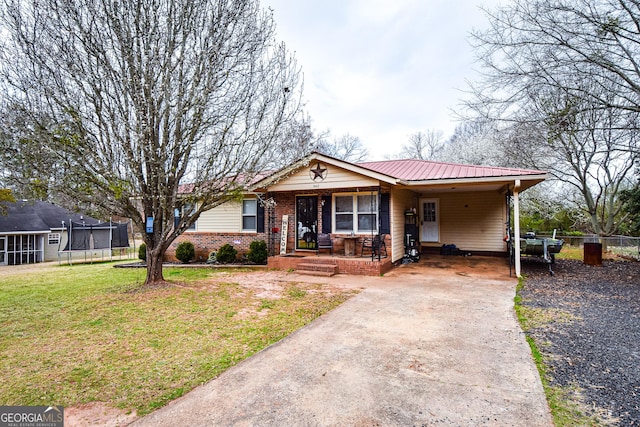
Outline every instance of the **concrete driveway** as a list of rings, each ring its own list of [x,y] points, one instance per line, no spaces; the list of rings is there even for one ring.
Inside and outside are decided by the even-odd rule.
[[[406,426],[436,425],[477,426],[551,426],[552,422],[541,384],[527,344],[513,313],[513,302],[516,280],[508,277],[508,267],[491,265],[497,261],[457,258],[453,259],[431,259],[420,265],[403,266],[379,278],[340,276],[323,280],[366,288],[361,293],[311,324],[227,371],[217,378],[153,413],[136,421],[134,426]]]

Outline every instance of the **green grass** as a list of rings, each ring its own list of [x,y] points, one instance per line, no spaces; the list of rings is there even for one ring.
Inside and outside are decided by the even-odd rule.
[[[570,313],[556,309],[536,309],[525,305],[521,296],[521,290],[525,285],[525,279],[520,277],[514,301],[516,314],[522,328],[526,335],[526,340],[531,350],[532,355],[540,376],[555,427],[592,426],[605,425],[599,418],[586,415],[579,394],[578,387],[560,387],[552,384],[552,375],[548,362],[550,356],[543,354],[544,343],[538,343],[529,332],[532,328],[543,327],[550,324],[570,321],[576,319]]]
[[[165,269],[165,278],[173,283],[168,286],[140,289],[145,277],[145,269],[115,269],[110,263],[97,265],[67,266],[6,276],[0,280],[0,370],[5,373],[0,388],[0,405],[58,405],[69,406],[96,401],[104,402],[112,406],[145,414],[213,378],[229,367],[289,334],[347,299],[351,294],[343,293],[331,296],[321,292],[306,292],[315,285],[295,283],[283,291],[280,299],[266,300],[256,297],[256,290],[233,283],[233,274],[226,273],[224,283],[214,283],[208,278],[221,273],[206,269]]]
[[[583,261],[583,248],[579,246],[564,245],[561,250],[556,256],[557,259],[569,259]]]
[[[628,247],[626,248],[613,246],[609,246],[602,254],[603,260],[614,261],[620,260],[619,255],[623,255],[637,257],[638,255],[638,249],[635,247]],[[576,246],[564,245],[560,253],[556,254],[556,259],[566,259],[583,261],[584,257],[584,249],[580,246]]]

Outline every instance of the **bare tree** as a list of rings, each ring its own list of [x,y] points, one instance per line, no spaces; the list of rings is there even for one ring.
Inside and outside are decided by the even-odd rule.
[[[257,0],[125,0],[114,2],[87,0],[5,0],[0,13],[0,22],[7,37],[0,51],[0,65],[4,95],[33,113],[41,112],[57,124],[44,143],[71,172],[57,189],[89,201],[104,210],[131,218],[143,230],[146,218],[152,218],[153,230],[143,236],[147,247],[147,284],[163,281],[162,260],[169,245],[205,211],[238,196],[240,189],[263,169],[269,150],[284,138],[284,130],[297,112],[301,88],[298,79],[298,68],[284,46],[275,42],[275,27],[271,13],[261,10]],[[175,209],[180,213],[177,227],[173,227]]]
[[[472,121],[468,120],[458,125],[450,139],[444,143],[441,151],[438,156],[438,160],[466,164],[496,166],[506,166],[510,165],[510,160],[506,157],[504,152],[500,143],[500,135],[493,121],[479,120]]]
[[[22,110],[19,105],[0,106],[0,171],[0,183],[4,186],[11,189],[16,196],[21,199],[52,201],[50,189],[51,184],[57,180],[64,179],[65,171],[62,164],[57,161],[57,156],[48,149],[49,145],[42,142],[48,139],[52,131],[52,123],[40,114],[36,124],[32,118],[32,114]]]
[[[429,160],[437,160],[444,147],[443,140],[443,131],[433,129],[425,132],[419,131],[410,135],[406,144],[403,144],[401,151],[394,155],[390,156],[390,158],[410,159]]]
[[[310,117],[302,112],[297,119],[287,124],[286,130],[283,132],[284,136],[282,143],[274,147],[269,157],[269,168],[275,170],[282,168],[298,160],[315,151],[319,151],[319,148],[329,136],[330,132],[327,130],[321,132],[316,130],[312,126],[312,121]]]
[[[348,133],[336,138],[329,140],[329,136],[328,131],[320,137],[315,149],[315,150],[332,157],[354,163],[362,162],[366,161],[369,155],[367,148],[362,144],[359,137],[348,134]]]
[[[634,0],[514,0],[495,11],[486,11],[491,25],[488,30],[474,33],[472,40],[476,46],[478,60],[484,66],[485,77],[474,85],[475,100],[473,106],[491,114],[504,116],[511,112],[510,106],[521,101],[525,101],[540,90],[551,87],[563,89],[576,97],[586,99],[592,104],[634,112],[640,112],[640,4]],[[613,92],[618,95],[613,101],[602,94]],[[593,82],[597,87],[582,85],[585,79]]]
[[[561,90],[549,91],[545,97],[531,101],[526,111],[527,119],[538,118],[538,124],[526,123],[523,118],[521,124],[513,126],[506,140],[509,149],[528,165],[549,171],[555,179],[565,184],[564,199],[572,201],[581,208],[589,219],[593,231],[601,236],[616,233],[622,207],[618,197],[621,190],[629,186],[634,166],[639,157],[633,148],[638,145],[637,123],[628,123],[631,115],[614,108],[593,108],[589,100],[574,97]],[[602,94],[603,99],[608,95]]]
[[[565,184],[565,198],[572,198],[589,217],[594,232],[605,235],[615,232],[620,212],[619,191],[627,185],[632,166],[638,154],[638,113],[640,109],[640,7],[637,2],[629,0],[528,0],[515,0],[493,12],[487,11],[491,26],[488,30],[474,34],[479,62],[483,65],[484,76],[472,86],[473,97],[466,105],[484,120],[495,120],[503,150],[512,162],[521,161],[519,166],[549,170],[555,178]]]
[[[271,169],[278,169],[286,166],[300,159],[313,152],[320,152],[326,155],[351,162],[362,162],[367,160],[369,153],[358,137],[346,133],[340,137],[332,137],[329,129],[319,131],[313,128],[311,118],[307,115],[302,114],[294,121],[288,124],[283,143],[275,148],[269,157]]]

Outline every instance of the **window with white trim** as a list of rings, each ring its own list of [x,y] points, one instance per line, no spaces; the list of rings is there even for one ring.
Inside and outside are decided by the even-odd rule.
[[[352,193],[350,194],[338,194],[334,195],[334,231],[337,233],[354,233],[377,232],[378,228],[378,193]]]
[[[60,233],[49,233],[48,236],[48,245],[57,245],[60,243],[61,235]]]
[[[242,231],[257,231],[257,199],[248,199],[242,201]]]

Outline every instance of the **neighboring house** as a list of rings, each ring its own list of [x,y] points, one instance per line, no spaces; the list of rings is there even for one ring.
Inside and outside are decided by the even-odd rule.
[[[205,259],[209,251],[217,250],[225,242],[245,253],[252,240],[266,240],[272,255],[282,252],[286,256],[274,256],[269,259],[269,265],[276,268],[293,268],[301,260],[300,255],[317,255],[317,234],[329,234],[333,243],[333,253],[340,272],[364,274],[382,274],[404,258],[408,244],[425,253],[440,251],[441,246],[453,244],[463,252],[480,255],[506,255],[507,247],[504,239],[507,226],[509,197],[513,200],[515,220],[513,227],[518,236],[518,194],[548,177],[544,171],[455,164],[417,160],[394,160],[354,164],[317,153],[312,154],[251,185],[241,202],[227,203],[202,214],[192,229],[187,231],[172,246],[173,250],[181,240],[189,240],[195,243],[199,259]],[[378,235],[383,236],[387,254],[385,258],[372,257],[363,247],[363,241]],[[344,257],[345,251],[350,252],[355,246],[355,257]],[[286,236],[282,235],[284,218],[288,219]]]
[[[58,260],[58,251],[67,244],[67,233],[66,228],[71,220],[78,223],[95,224],[100,222],[93,218],[74,213],[55,205],[46,202],[21,200],[14,203],[2,203],[7,209],[7,215],[0,215],[0,265],[9,265],[26,264]]]
[[[37,263],[39,262],[61,260],[61,254],[68,262],[72,259],[94,259],[94,257],[104,256],[105,252],[111,257],[113,249],[124,249],[129,247],[129,231],[130,223],[105,222],[80,214],[74,213],[48,202],[22,200],[14,203],[2,203],[6,207],[7,215],[0,215],[0,265],[11,265]]]

